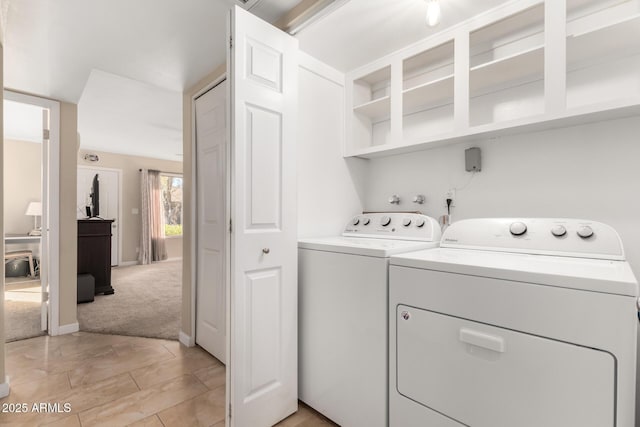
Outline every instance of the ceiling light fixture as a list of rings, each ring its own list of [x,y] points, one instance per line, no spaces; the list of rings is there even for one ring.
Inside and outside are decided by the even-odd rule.
[[[433,27],[439,24],[441,19],[441,10],[439,0],[427,0],[427,5],[426,22],[428,26]]]

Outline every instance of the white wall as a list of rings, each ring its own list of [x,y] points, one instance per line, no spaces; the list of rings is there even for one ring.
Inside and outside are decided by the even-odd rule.
[[[4,140],[4,154],[7,161],[4,172],[5,186],[5,201],[4,222],[6,233],[26,234],[34,227],[34,217],[24,215],[30,202],[41,202],[41,162],[42,144],[25,141]],[[42,218],[37,217],[38,225]],[[11,250],[17,250],[13,246]]]
[[[298,236],[302,237],[339,235],[350,217],[361,212],[364,194],[362,187],[365,171],[366,162],[357,158],[346,161],[342,158],[342,149],[344,138],[344,92],[343,85],[309,70],[316,62],[307,57],[306,68],[301,66],[299,77],[299,110],[298,121],[300,130],[298,148]],[[332,75],[337,74],[333,70],[323,67]]]
[[[373,160],[369,161],[365,202],[365,210],[389,210],[391,206],[386,201],[391,194],[399,194],[404,201],[396,210],[415,210],[417,206],[410,202],[412,195],[419,193],[427,195],[427,203],[421,207],[426,214],[437,217],[445,213],[444,196],[448,188],[468,186],[457,192],[452,220],[476,217],[568,217],[589,219],[603,222],[615,227],[622,237],[627,256],[636,275],[640,277],[640,155],[640,119],[634,117],[573,127],[461,144]],[[482,171],[470,180],[471,174],[464,170],[464,149],[478,145],[482,150]]]

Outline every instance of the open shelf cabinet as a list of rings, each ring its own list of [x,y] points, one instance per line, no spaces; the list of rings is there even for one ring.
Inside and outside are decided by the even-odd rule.
[[[469,86],[470,96],[470,124],[474,126],[513,120],[521,117],[538,115],[544,113],[544,4],[539,4],[473,31],[469,34],[470,54]]]
[[[586,105],[629,98],[640,95],[640,3],[636,0],[617,1],[605,0],[567,0],[567,34],[566,45],[567,85],[566,100],[567,108],[575,108]]]
[[[347,75],[347,98],[348,110],[345,156],[375,157],[423,149],[454,142],[539,130],[640,114],[640,0],[522,0],[511,2],[378,60]]]
[[[391,103],[390,85],[391,75],[391,67],[387,66],[362,76],[353,82],[353,112],[354,116],[352,137],[362,147],[387,144],[389,140],[389,134]]]
[[[439,134],[452,131],[454,126],[454,41],[450,40],[438,46],[426,50],[403,61],[402,66],[403,71],[402,112],[403,125],[402,130],[403,139],[405,143],[419,140],[429,135]]]

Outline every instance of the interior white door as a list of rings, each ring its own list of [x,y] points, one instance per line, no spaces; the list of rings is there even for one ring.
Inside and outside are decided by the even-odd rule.
[[[41,286],[41,330],[45,332],[48,328],[49,298],[49,269],[50,261],[49,238],[49,203],[50,199],[49,194],[49,153],[50,141],[49,136],[50,122],[49,109],[43,109],[43,121],[42,125],[43,131],[43,136],[41,164],[41,204],[42,208],[41,223],[40,258],[39,270]]]
[[[95,168],[83,166],[78,166],[77,179],[77,218],[86,218],[85,207],[90,205],[90,197],[93,178],[97,173],[99,177],[99,193],[100,217],[104,219],[113,219],[112,227],[111,256],[111,265],[116,267],[119,263],[119,229],[120,177],[121,171],[113,169]]]
[[[227,111],[227,83],[224,81],[198,98],[195,102],[197,197],[197,261],[196,296],[196,343],[226,364],[226,279],[228,254],[226,250],[228,235],[228,224],[226,204],[227,186]]]
[[[297,410],[297,242],[296,175],[297,45],[297,40],[236,6],[232,11],[231,26],[232,47],[229,53],[227,75],[230,79],[231,185],[231,212],[233,224],[231,238],[230,318],[228,380],[228,420],[230,426],[251,427],[271,426]]]

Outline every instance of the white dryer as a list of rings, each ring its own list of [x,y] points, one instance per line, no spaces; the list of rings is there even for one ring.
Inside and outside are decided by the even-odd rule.
[[[560,219],[474,219],[453,223],[443,234],[440,248],[392,257],[390,271],[390,426],[489,427],[630,427],[634,425],[638,284],[625,258],[620,238],[611,227],[598,222]]]
[[[438,223],[431,217],[412,213],[372,213],[355,216],[345,228],[341,236],[313,239],[301,239],[299,245],[299,398],[313,408],[344,427],[383,427],[388,425],[388,268],[390,255],[436,247],[439,243],[441,234]]]

